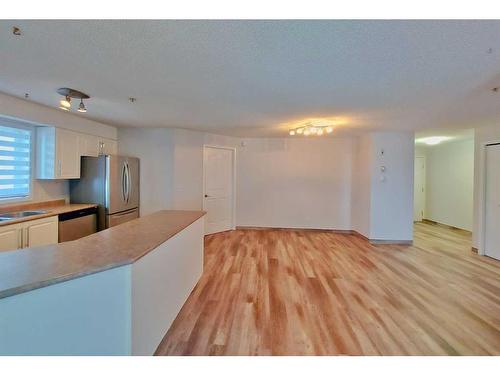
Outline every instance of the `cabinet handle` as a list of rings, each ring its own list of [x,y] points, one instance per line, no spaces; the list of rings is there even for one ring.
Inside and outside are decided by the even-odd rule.
[[[18,249],[22,249],[23,247],[23,242],[24,244],[23,237],[23,230],[22,228],[18,230]]]
[[[62,176],[61,175],[62,169],[62,165],[61,160],[58,160],[58,177]]]
[[[20,248],[24,248],[29,247],[29,232],[28,228],[22,228],[19,230],[21,237],[21,244]]]

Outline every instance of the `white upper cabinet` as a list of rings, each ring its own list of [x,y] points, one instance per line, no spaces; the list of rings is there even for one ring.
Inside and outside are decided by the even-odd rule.
[[[111,139],[80,133],[64,129],[53,127],[37,127],[36,158],[36,178],[41,179],[71,179],[80,178],[80,164],[81,156],[98,156],[102,154],[117,154],[117,142]]]
[[[116,155],[117,153],[117,141],[105,138],[99,138],[99,146],[100,154],[112,155]]]
[[[109,154],[114,155],[117,151],[117,141],[109,139],[95,136],[91,135],[81,134],[79,136],[79,144],[80,152],[81,156],[96,156],[104,154]]]
[[[81,134],[79,138],[79,147],[81,156],[98,156],[99,154],[99,146],[98,137],[90,135],[82,134]]]
[[[36,177],[39,179],[71,179],[80,177],[80,163],[79,134],[68,130],[52,127],[37,127],[36,157]]]

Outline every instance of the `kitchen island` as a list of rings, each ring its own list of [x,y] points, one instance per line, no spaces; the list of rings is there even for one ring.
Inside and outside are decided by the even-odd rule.
[[[0,253],[0,355],[150,355],[154,352],[201,275],[203,264],[203,211],[160,211],[155,213],[94,234],[75,241]]]

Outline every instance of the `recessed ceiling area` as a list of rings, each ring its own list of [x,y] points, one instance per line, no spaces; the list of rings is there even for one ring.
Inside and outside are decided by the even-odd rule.
[[[453,142],[470,140],[474,140],[474,129],[448,129],[433,129],[421,131],[415,133],[415,144],[419,146],[431,146],[439,144]]]
[[[29,100],[57,108],[60,98],[56,91],[59,87],[70,87],[89,94],[92,98],[85,102],[88,112],[77,115],[120,127],[178,127],[246,137],[287,136],[290,128],[309,119],[332,119],[336,122],[334,134],[355,134],[362,131],[380,129],[389,130],[462,129],[498,121],[500,117],[500,95],[491,89],[500,86],[500,21],[345,21],[341,20],[325,21],[159,21],[99,20],[91,21],[27,20],[2,20],[0,24],[0,44],[3,52],[0,64],[0,92],[23,98],[29,92]],[[12,35],[13,26],[20,27],[21,35]],[[138,98],[130,103],[130,97]]]

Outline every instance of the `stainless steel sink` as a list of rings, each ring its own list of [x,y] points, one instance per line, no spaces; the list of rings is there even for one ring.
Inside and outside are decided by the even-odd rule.
[[[27,211],[12,212],[4,213],[0,213],[0,221],[4,221],[16,219],[35,215],[44,214],[48,212],[45,210],[29,210]]]

